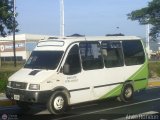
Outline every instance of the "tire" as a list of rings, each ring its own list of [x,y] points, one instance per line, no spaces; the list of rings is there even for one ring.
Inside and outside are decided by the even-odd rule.
[[[128,102],[132,100],[133,99],[133,95],[134,91],[132,85],[131,84],[128,84],[124,85],[124,86],[122,90],[122,92],[119,98],[120,98],[120,100],[124,102]]]
[[[68,107],[68,101],[66,96],[63,92],[57,91],[53,93],[49,100],[47,104],[47,108],[50,113],[53,114],[64,114],[66,111]]]
[[[17,102],[18,108],[19,106],[22,110],[22,111],[26,112],[30,110],[30,104],[26,102],[17,101],[16,104]]]

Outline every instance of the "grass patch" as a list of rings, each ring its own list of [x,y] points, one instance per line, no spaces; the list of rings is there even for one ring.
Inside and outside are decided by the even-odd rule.
[[[17,62],[17,66],[15,67],[14,68],[14,63],[12,62],[2,62],[2,64],[0,68],[0,72],[5,72],[9,71],[14,72],[18,70],[23,66],[25,62]]]

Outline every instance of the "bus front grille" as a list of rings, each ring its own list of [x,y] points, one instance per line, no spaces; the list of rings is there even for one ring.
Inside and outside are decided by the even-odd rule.
[[[17,82],[13,82],[12,80],[11,85],[12,88],[22,89],[26,89],[27,87],[27,83]]]

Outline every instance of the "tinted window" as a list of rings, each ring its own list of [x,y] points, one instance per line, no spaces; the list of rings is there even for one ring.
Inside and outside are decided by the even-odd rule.
[[[61,51],[33,51],[30,57],[27,61],[24,67],[25,68],[40,69],[56,69],[62,56],[63,52]]]
[[[81,70],[80,58],[79,53],[79,49],[78,45],[74,45],[70,50],[65,63],[65,67],[67,64],[68,68],[67,73],[63,73],[69,75],[70,75],[79,73]]]
[[[86,70],[98,69],[103,68],[103,62],[102,58],[100,45],[99,42],[81,42],[79,46],[80,47],[80,51],[82,62],[83,69]]]
[[[114,67],[119,67],[124,65],[123,58],[122,50],[122,46],[120,42],[121,41],[105,41],[103,42],[102,43],[102,52],[104,60],[105,66],[105,67],[109,68]]]
[[[141,41],[137,40],[134,40],[130,41],[123,41],[123,47],[124,53],[125,63],[127,66],[132,65],[136,65],[143,64],[145,60],[145,56],[143,48]]]

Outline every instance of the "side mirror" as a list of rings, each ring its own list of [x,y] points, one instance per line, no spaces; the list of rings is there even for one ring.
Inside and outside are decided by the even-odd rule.
[[[63,73],[65,74],[69,74],[70,72],[70,65],[68,64],[64,64],[63,69]]]

